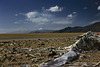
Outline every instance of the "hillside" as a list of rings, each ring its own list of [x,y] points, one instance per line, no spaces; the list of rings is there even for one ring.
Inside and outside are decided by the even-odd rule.
[[[96,23],[83,27],[85,28],[81,31],[85,32],[90,30],[94,32],[100,32],[100,22],[96,22]]]
[[[82,27],[78,26],[74,27],[67,27],[63,29],[56,31],[53,32],[55,33],[69,33],[73,32],[71,33],[76,32],[84,32],[91,31],[96,32],[100,32],[100,22],[96,22],[96,23]]]

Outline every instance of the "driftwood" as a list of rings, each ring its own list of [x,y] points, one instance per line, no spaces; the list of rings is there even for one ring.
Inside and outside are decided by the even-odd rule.
[[[82,35],[77,37],[77,38],[80,40],[76,41],[77,42],[72,45],[68,47],[64,47],[69,50],[69,52],[65,54],[60,57],[59,57],[54,60],[47,62],[40,66],[38,67],[58,67],[73,60],[76,58],[78,58],[78,57],[82,52],[83,51],[87,51],[91,50],[100,49],[100,37],[95,35],[93,32],[90,31]]]

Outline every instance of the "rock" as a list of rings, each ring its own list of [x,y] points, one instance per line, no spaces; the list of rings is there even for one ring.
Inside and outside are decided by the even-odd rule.
[[[38,56],[41,56],[41,53],[37,53],[34,55]]]
[[[14,58],[10,61],[12,62],[16,62],[16,59]]]
[[[34,50],[30,48],[29,51],[30,51]]]
[[[38,58],[34,58],[32,59],[31,59],[33,63],[37,63],[35,62],[39,61]]]
[[[83,67],[88,67],[87,63],[86,63],[81,66]]]
[[[100,61],[94,65],[92,66],[95,67],[100,66]]]
[[[57,48],[53,47],[51,47],[46,49],[49,51],[53,51]]]
[[[21,65],[23,66],[19,66],[22,67],[32,67],[29,65]]]
[[[88,55],[81,54],[80,58],[90,58],[92,56]]]
[[[67,52],[63,51],[60,53],[60,56],[65,54]]]
[[[54,51],[52,51],[49,55],[48,53],[48,57],[52,57],[58,54]]]
[[[12,44],[11,42],[10,46],[14,45]]]
[[[38,44],[39,46],[46,45],[44,43],[40,43],[42,44]]]
[[[48,40],[43,40],[46,42],[48,42]]]
[[[1,41],[0,46],[3,46],[4,43],[3,44]]]

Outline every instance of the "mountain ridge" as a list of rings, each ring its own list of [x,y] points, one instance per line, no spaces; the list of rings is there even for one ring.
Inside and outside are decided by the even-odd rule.
[[[90,31],[95,32],[100,32],[100,22],[95,22],[95,23],[82,27],[82,26],[68,27],[65,28],[60,30],[42,30],[32,31],[29,33],[71,33],[84,32]]]
[[[93,32],[100,32],[100,22],[96,22],[94,23],[83,27],[79,26],[71,27],[67,27],[63,29],[55,31],[53,32],[56,33],[69,33],[82,32],[92,31]]]

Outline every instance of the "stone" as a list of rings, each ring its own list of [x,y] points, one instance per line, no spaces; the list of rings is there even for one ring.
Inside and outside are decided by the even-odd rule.
[[[39,43],[41,44],[37,44],[40,46],[45,45],[44,43]]]
[[[90,58],[92,56],[88,55],[85,55],[83,54],[79,57],[82,58]]]
[[[86,63],[81,66],[83,67],[88,67],[87,63]]]
[[[52,57],[58,54],[54,51],[52,51],[49,55],[48,53],[48,57]]]
[[[100,66],[100,61],[94,65],[92,66],[95,67]]]

